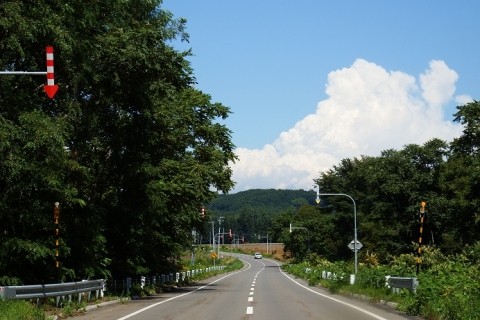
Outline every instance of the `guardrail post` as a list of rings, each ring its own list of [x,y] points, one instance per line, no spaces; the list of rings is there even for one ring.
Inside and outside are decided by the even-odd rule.
[[[0,287],[0,299],[11,299],[15,298],[16,294],[16,290],[14,288],[4,287]]]
[[[102,280],[102,287],[103,287],[101,291],[100,296],[102,298],[104,297],[104,293],[107,289],[107,285],[106,280]]]
[[[126,280],[126,292],[128,296],[131,286],[131,277],[127,277]]]

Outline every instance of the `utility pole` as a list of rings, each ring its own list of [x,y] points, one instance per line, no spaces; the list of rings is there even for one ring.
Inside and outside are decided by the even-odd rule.
[[[220,216],[218,221],[219,223],[218,236],[217,251],[217,255],[218,259],[220,257],[219,253],[220,249],[221,237],[220,239],[221,231],[221,225],[223,221],[224,217],[222,216]]]
[[[212,252],[215,252],[215,243],[214,234],[215,236],[214,227],[214,223],[215,223],[214,221],[210,221],[210,222],[212,225],[211,235],[210,240],[211,240]]]

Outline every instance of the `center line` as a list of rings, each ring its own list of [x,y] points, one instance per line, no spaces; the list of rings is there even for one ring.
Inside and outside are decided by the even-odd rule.
[[[253,314],[253,307],[250,306],[248,307],[247,308],[246,314]]]

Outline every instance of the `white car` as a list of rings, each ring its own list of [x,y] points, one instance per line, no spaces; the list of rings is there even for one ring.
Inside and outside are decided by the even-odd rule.
[[[257,251],[254,255],[254,258],[257,259],[262,259],[262,254],[258,252]]]

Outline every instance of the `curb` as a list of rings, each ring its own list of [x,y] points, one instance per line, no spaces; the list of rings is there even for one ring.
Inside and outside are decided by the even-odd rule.
[[[105,306],[113,304],[119,303],[123,300],[120,299],[116,299],[118,300],[113,300],[104,302],[97,304],[92,305],[88,305],[85,307],[85,311],[87,311],[95,309],[99,307]]]

